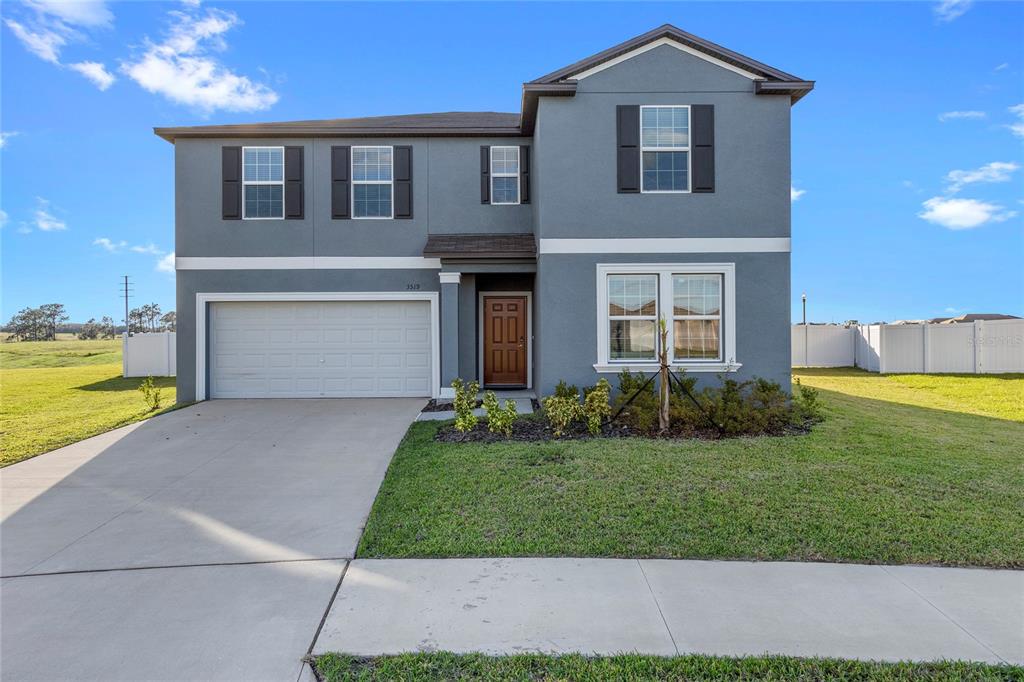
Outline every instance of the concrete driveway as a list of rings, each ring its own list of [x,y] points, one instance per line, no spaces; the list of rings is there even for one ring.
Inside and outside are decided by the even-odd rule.
[[[3,680],[56,679],[205,679],[294,680],[357,542],[393,452],[424,401],[417,399],[375,400],[277,400],[205,402],[81,442],[0,470],[0,569],[0,655]]]

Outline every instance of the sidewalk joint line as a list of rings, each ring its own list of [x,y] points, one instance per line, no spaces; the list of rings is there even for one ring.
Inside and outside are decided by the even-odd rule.
[[[1002,663],[1006,664],[1009,662],[984,642],[979,639],[975,635],[926,597],[896,575],[890,572],[884,564],[879,567],[888,575],[912,592],[967,635],[981,646],[999,659]]]
[[[117,572],[155,570],[185,568],[219,567],[224,566],[243,566],[330,561],[351,561],[346,557],[318,557],[316,558],[280,559],[228,562],[212,562],[189,564],[177,564],[146,566],[136,566],[105,568],[68,570],[61,571],[17,574],[0,576],[4,580],[20,578],[83,574]]]
[[[315,644],[320,635],[339,592],[352,560],[347,560],[341,571],[338,581],[326,607],[305,655],[304,660],[310,659]]]
[[[670,627],[669,626],[660,605],[647,576],[640,559],[637,559],[636,561],[654,602],[675,650],[676,655],[680,655],[680,651]]]

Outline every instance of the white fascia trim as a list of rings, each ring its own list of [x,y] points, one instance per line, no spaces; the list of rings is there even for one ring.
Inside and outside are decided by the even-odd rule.
[[[207,304],[214,302],[252,301],[427,301],[430,305],[431,329],[432,397],[438,398],[442,390],[440,386],[440,338],[439,297],[437,292],[389,292],[196,292],[196,327],[195,348],[196,386],[195,395],[197,401],[206,400],[207,322]]]
[[[274,257],[175,257],[175,270],[289,270],[352,269],[441,269],[440,259],[419,257],[388,257],[366,256],[333,257],[319,256],[287,257]]]
[[[459,284],[461,279],[461,273],[457,272],[440,272],[439,275],[439,280],[441,284]]]
[[[742,363],[710,363],[698,364],[672,363],[672,368],[681,369],[688,373],[714,372],[719,373],[725,373],[738,371],[742,367]],[[651,372],[658,371],[661,367],[656,363],[598,364],[593,365],[594,370],[599,373],[618,374],[624,369],[633,372]]]
[[[753,237],[749,238],[637,238],[581,239],[543,238],[539,240],[538,251],[539,255],[564,254],[607,254],[640,253],[650,254],[667,253],[785,253],[791,252],[791,239],[787,237]]]
[[[584,71],[565,77],[571,79],[581,80],[612,67],[634,57],[661,46],[666,45],[670,46],[752,80],[764,80],[763,76],[750,72],[683,44],[671,38],[663,37]]]

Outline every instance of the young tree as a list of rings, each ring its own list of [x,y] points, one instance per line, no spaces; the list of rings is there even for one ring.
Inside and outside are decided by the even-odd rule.
[[[160,321],[164,330],[172,332],[176,331],[176,315],[175,311],[170,311],[161,316]]]
[[[108,316],[103,316],[99,324],[99,333],[102,338],[109,338],[111,339],[115,337],[116,331],[115,324],[112,318]]]
[[[81,340],[92,340],[97,339],[100,333],[100,326],[96,323],[95,318],[90,318],[87,322],[83,324],[78,334],[78,338]]]

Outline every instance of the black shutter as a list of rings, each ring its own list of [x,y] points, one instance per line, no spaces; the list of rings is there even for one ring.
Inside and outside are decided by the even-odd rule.
[[[640,124],[640,105],[617,105],[617,192],[622,193],[636,193],[640,191],[640,148],[639,144]]]
[[[285,219],[302,219],[304,215],[304,148],[300,146],[285,146],[284,174],[285,184],[284,193]]]
[[[490,204],[490,146],[480,146],[480,157],[481,173],[480,182],[481,204]]]
[[[241,219],[242,184],[241,180],[242,164],[242,147],[222,147],[222,218],[226,220],[234,220]]]
[[[715,191],[714,134],[714,105],[691,105],[692,169],[692,191],[696,193],[711,193]]]
[[[520,168],[520,203],[525,204],[530,204],[530,147],[523,144],[520,148],[519,164]]]
[[[333,219],[345,219],[350,218],[350,197],[349,186],[350,164],[350,146],[331,146],[331,210]]]
[[[394,146],[393,169],[394,193],[394,219],[409,219],[413,218],[412,205],[412,146]]]

